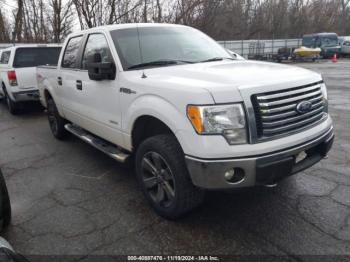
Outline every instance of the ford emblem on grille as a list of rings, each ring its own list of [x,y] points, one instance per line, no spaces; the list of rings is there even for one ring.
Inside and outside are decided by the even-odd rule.
[[[303,101],[298,104],[297,103],[296,110],[297,112],[301,114],[304,114],[311,111],[312,109],[312,103],[308,101]]]

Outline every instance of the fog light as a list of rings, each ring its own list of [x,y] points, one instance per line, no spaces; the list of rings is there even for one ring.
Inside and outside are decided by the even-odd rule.
[[[229,181],[233,178],[235,174],[235,170],[233,169],[230,170],[225,173],[225,178],[228,182]]]
[[[230,183],[238,183],[243,181],[245,176],[245,173],[243,169],[239,168],[234,168],[225,172],[224,176],[226,180]]]

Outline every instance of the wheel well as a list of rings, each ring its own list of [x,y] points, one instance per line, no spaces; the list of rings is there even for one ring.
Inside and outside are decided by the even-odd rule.
[[[50,93],[46,88],[44,91],[44,95],[46,103],[47,103],[47,101],[51,98],[52,98],[51,94]]]
[[[138,118],[134,124],[132,132],[132,145],[134,150],[146,139],[153,136],[161,134],[171,134],[175,136],[174,134],[168,126],[160,120],[154,117],[150,116],[143,116]]]

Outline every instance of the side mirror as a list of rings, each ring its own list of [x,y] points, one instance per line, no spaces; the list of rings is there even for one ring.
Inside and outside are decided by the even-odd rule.
[[[97,53],[94,53],[88,60],[87,66],[89,78],[92,80],[100,81],[103,80],[114,80],[116,75],[116,71],[114,63],[110,62],[102,62],[101,54]]]

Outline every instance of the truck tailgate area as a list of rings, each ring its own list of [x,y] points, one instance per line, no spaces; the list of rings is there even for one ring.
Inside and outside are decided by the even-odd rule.
[[[28,90],[37,89],[36,71],[36,67],[27,67],[23,68],[17,68],[15,69],[18,85],[18,89],[21,90]]]

